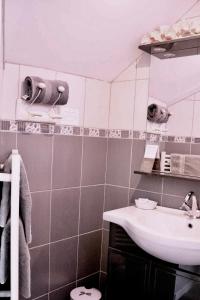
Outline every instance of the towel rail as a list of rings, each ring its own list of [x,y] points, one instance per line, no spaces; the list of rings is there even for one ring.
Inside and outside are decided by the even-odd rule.
[[[11,294],[11,292],[9,291],[0,291],[0,298],[10,298]]]
[[[11,236],[10,259],[11,263],[10,266],[11,270],[10,274],[11,282],[10,291],[0,291],[0,298],[9,298],[12,300],[19,300],[19,202],[20,168],[20,155],[18,154],[18,150],[12,150],[12,159],[11,174],[5,173],[0,173],[0,181],[7,182],[11,182]]]
[[[0,173],[0,181],[5,182],[11,182],[12,175],[10,174],[4,173]]]
[[[20,173],[20,157],[18,153],[18,150],[12,150],[12,163],[11,186],[11,255],[11,294],[11,300],[18,300],[19,298],[19,195]]]

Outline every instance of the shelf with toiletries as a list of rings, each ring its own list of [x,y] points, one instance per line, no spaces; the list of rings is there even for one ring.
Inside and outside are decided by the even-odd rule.
[[[139,48],[140,49],[161,59],[166,59],[170,58],[177,57],[187,56],[200,54],[199,52],[200,42],[200,18],[190,18],[186,19],[182,19],[173,24],[167,25],[162,25],[158,26],[151,31],[145,34],[142,39]]]
[[[191,180],[196,181],[200,181],[200,177],[195,176],[191,176],[190,174],[190,176],[186,175],[176,174],[169,173],[157,171],[155,170],[154,172],[154,169],[151,173],[138,170],[134,170],[135,175],[136,174],[152,176],[152,175],[166,177],[176,178],[183,179]]]
[[[142,162],[139,170],[134,171],[135,174],[146,175],[154,175],[166,177],[178,178],[192,180],[200,181],[200,155],[182,154],[178,153],[174,153],[168,154],[164,151],[159,153],[158,145],[151,145],[147,144],[145,149],[144,158]]]

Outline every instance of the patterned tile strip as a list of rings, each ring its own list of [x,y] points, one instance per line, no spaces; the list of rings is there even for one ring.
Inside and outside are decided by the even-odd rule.
[[[117,129],[112,129],[106,130],[108,129],[92,128],[85,128],[77,126],[69,125],[65,125],[61,124],[61,125],[49,123],[34,122],[19,120],[16,121],[12,120],[0,120],[0,131],[19,132],[30,134],[51,134],[73,136],[79,136],[100,137],[104,137],[124,139],[134,139],[147,140],[153,143],[161,141],[162,142],[187,143],[200,143],[200,137],[175,136],[160,135],[153,133],[149,133],[142,131],[125,130]]]

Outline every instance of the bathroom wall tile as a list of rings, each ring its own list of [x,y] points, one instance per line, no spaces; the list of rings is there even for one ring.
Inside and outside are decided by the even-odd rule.
[[[165,151],[169,154],[173,153],[188,154],[190,153],[190,144],[188,143],[179,143],[169,142],[165,142]]]
[[[149,191],[156,192],[160,193],[162,188],[162,180],[160,177],[156,176],[151,176],[134,174],[134,170],[139,170],[144,156],[145,146],[146,142],[142,140],[133,140],[132,155],[131,176],[131,187],[136,189]]]
[[[107,211],[119,208],[126,207],[128,204],[128,188],[119,187],[106,185],[105,196],[105,206],[104,211]]]
[[[113,82],[111,86],[111,99],[110,110],[109,125],[109,129],[133,129],[133,117],[134,105],[135,85],[135,81],[128,81],[124,82]]]
[[[185,100],[180,102],[179,102],[171,106],[169,106],[169,110],[172,115],[171,116],[167,124],[168,135],[185,136],[191,136],[192,132],[193,114],[193,108],[194,102]]]
[[[54,243],[53,242],[50,246],[50,279],[51,277],[50,284],[50,289],[51,291],[74,281],[75,281],[76,276],[77,258],[77,238],[75,237],[69,239]]]
[[[101,245],[101,230],[98,231],[82,235],[79,238],[79,244],[78,265],[78,278],[81,278],[89,275],[98,271],[99,271],[100,267],[100,263]]]
[[[162,198],[162,206],[172,208],[179,209],[182,204],[184,199],[182,198],[184,197],[179,197],[168,195],[163,195]]]
[[[109,231],[105,230],[103,230],[103,235],[102,248],[102,252],[101,256],[102,254],[101,267],[101,271],[107,272],[107,265],[108,253],[109,237]]]
[[[129,201],[130,205],[135,205],[135,199],[142,198],[147,198],[154,201],[158,202],[158,205],[161,205],[161,194],[150,192],[143,191],[139,190],[130,189],[129,197]]]
[[[51,185],[51,173],[52,151],[52,136],[47,135],[27,134],[18,134],[17,139],[18,148],[21,155],[25,164],[28,176],[31,191],[41,191],[50,189]]]
[[[107,144],[107,140],[104,138],[84,137],[83,148],[83,160],[82,181],[82,185],[86,185],[103,184],[105,183],[105,174],[106,158]]]
[[[38,300],[48,300],[48,295],[43,296],[36,299]]]
[[[86,87],[85,106],[84,127],[108,128],[108,114],[109,110],[110,94],[110,84],[106,82],[101,81],[92,79],[86,79]]]
[[[129,199],[129,195],[128,188],[123,187],[119,187],[110,185],[106,185],[105,190],[105,204],[104,211],[107,211],[124,207],[128,206]],[[109,230],[109,222],[105,221],[103,221],[103,228]]]
[[[47,293],[48,292],[49,278],[49,247],[48,245],[46,246],[38,247],[30,250],[31,260],[31,297],[34,298]]]
[[[73,283],[72,283],[66,286],[54,291],[50,292],[49,296],[49,300],[70,300],[70,294],[71,290],[72,290],[77,287],[76,286],[75,282]]]
[[[124,186],[129,186],[130,167],[131,149],[131,145],[132,141],[130,140],[116,139],[109,139],[108,144],[108,148],[107,167],[107,171],[106,182],[109,184],[119,185]]]
[[[194,104],[194,116],[193,123],[192,136],[195,137],[200,137],[200,124],[199,120],[200,112],[200,101],[195,101]]]
[[[81,159],[82,151],[82,137],[59,136],[55,136],[54,142],[54,146],[53,169],[53,188],[60,188],[80,186]]]
[[[176,178],[177,179],[171,178],[165,178],[164,180],[163,189],[163,193],[166,194],[180,196],[185,197],[186,194],[190,191],[194,191],[198,198],[200,195],[200,186],[196,181],[180,179]]]
[[[67,124],[75,125],[79,126],[83,126],[84,116],[84,109],[85,87],[85,78],[73,75],[58,72],[56,75],[56,79],[60,80],[65,81],[68,83],[69,87],[69,97],[68,102],[66,106],[60,106],[59,109],[63,117],[63,121]]]
[[[125,207],[128,205],[128,188],[115,186],[110,185],[106,185],[105,190],[105,202],[104,211],[106,211],[120,208]],[[106,221],[103,221],[103,228],[109,230],[110,223]]]
[[[79,187],[74,189],[55,190],[52,192],[51,211],[51,241],[54,241],[69,237],[74,236],[78,234],[78,227],[79,207],[80,191]]]
[[[151,57],[149,54],[144,53],[138,58],[137,63],[137,68],[136,75],[136,79],[145,79],[149,78],[150,69]]]
[[[29,299],[30,299],[33,300],[31,299],[36,300],[34,299],[41,300],[49,300],[48,296],[48,292],[47,294],[40,296],[42,297],[33,298],[35,299],[31,298],[27,298]],[[22,297],[24,296],[19,295],[19,300],[25,300],[26,298]],[[7,299],[6,297],[5,299]]]
[[[161,193],[162,187],[162,181],[161,177],[157,176],[147,175],[140,175],[134,174],[132,177],[132,183],[131,187],[136,189]]]
[[[30,245],[30,247],[45,244],[49,242],[50,219],[50,192],[39,192],[37,193],[33,193],[32,196],[32,219],[31,217],[32,223],[32,241]]]
[[[84,286],[87,288],[95,288],[99,289],[99,278],[100,274],[99,272],[95,274],[92,274],[92,275],[82,279],[79,279],[77,282],[77,287]]]
[[[113,81],[115,82],[122,81],[129,81],[133,80],[131,81],[135,80],[136,74],[136,63],[132,63],[132,64],[119,74],[117,78]]]
[[[81,190],[81,195],[80,216],[80,233],[83,233],[95,230],[100,229],[102,225],[102,215],[103,211],[104,195],[104,186],[93,186],[89,187],[83,187]]]
[[[146,131],[147,123],[147,113],[148,97],[149,81],[147,80],[137,80],[136,83],[135,101],[134,110],[134,127],[133,125],[134,130],[145,131]]]
[[[191,144],[191,154],[198,155],[200,155],[200,144]]]
[[[18,65],[6,63],[3,77],[2,90],[2,96],[0,100],[0,118],[3,119],[8,119],[15,120],[15,107],[18,96],[18,89],[19,71],[19,67]]]
[[[10,154],[12,150],[12,149],[16,149],[16,134],[14,133],[0,132],[0,163],[4,163],[6,159],[7,159]]]
[[[162,180],[160,177],[156,176],[151,176],[134,174],[134,170],[139,170],[144,156],[145,146],[146,142],[141,140],[133,140],[132,156],[131,173],[131,187],[139,190],[143,190],[161,193],[162,184]]]

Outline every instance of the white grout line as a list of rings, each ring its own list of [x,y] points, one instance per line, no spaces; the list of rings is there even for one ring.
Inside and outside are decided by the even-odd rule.
[[[90,274],[86,276],[79,279],[77,280],[80,281],[90,277],[95,275],[99,273],[100,273],[100,271],[96,271],[96,272]]]
[[[133,83],[134,85],[133,101],[133,105],[132,120],[132,133],[134,130],[134,124],[135,120],[134,119],[135,115],[136,103],[136,96],[137,80],[138,64],[136,60],[136,65],[135,79]],[[127,206],[131,205],[130,204],[130,191],[132,175],[132,167],[133,151],[133,137],[131,140],[131,147],[130,151],[131,151],[130,155],[129,170],[129,178],[128,189],[129,187],[128,193]]]
[[[68,237],[61,239],[53,241],[51,241],[48,243],[43,244],[34,246],[29,248],[31,250],[42,247],[47,246],[49,245],[58,243],[64,241],[72,239],[77,238],[80,236],[82,236],[97,232],[101,231],[101,228],[94,230],[83,233],[82,233]]]
[[[83,130],[82,128],[83,132],[83,137],[84,135],[85,121],[85,114],[86,108],[86,104],[87,90],[86,92],[87,86],[87,79],[85,79],[84,84],[84,95],[83,110]]]
[[[115,184],[106,183],[106,186],[108,186],[120,188],[125,189],[129,189],[129,188],[129,186],[113,185]],[[135,188],[130,188],[130,189],[134,189]]]
[[[80,187],[79,202],[78,220],[78,234],[77,247],[77,251],[76,258],[77,256],[76,274],[76,287],[77,285],[78,276],[79,260],[79,253],[80,235],[80,222],[81,206],[81,202],[82,192]],[[81,150],[81,165],[80,182],[80,186],[81,188],[83,173],[83,163],[84,139],[84,133],[82,137]],[[83,127],[85,123],[85,118],[86,100],[86,90],[87,80],[85,77],[85,86],[84,99],[83,116]],[[83,129],[84,131],[84,128]]]
[[[164,178],[161,178],[161,196],[160,201],[161,201],[160,205],[163,206],[163,197],[164,183]]]
[[[106,180],[107,176],[108,158],[108,147],[109,137],[108,135],[106,142],[106,155],[105,168],[104,185],[104,192],[103,207],[103,211],[104,213],[105,208],[106,196]],[[100,272],[102,267],[103,253],[103,237],[104,239],[103,230],[103,226],[104,222],[103,217],[103,213],[102,214],[102,223],[101,228],[102,232],[101,243],[101,248],[100,265]],[[112,87],[110,83],[109,97],[109,101],[108,122],[108,127],[109,129],[110,119],[111,101],[111,91]],[[100,275],[99,277],[99,288],[100,286]]]
[[[93,185],[78,186],[74,186],[62,188],[55,188],[44,190],[31,191],[31,194],[41,193],[46,192],[50,192],[66,190],[74,189],[87,188],[93,187],[104,186],[104,184],[95,184]]]
[[[49,278],[48,289],[48,293],[50,290],[51,274],[51,252],[50,248],[51,238],[52,222],[51,214],[52,210],[52,191],[50,191],[50,207],[49,224]],[[52,139],[52,143],[51,156],[51,187],[52,190],[53,182],[53,169],[54,153],[54,145],[55,139],[53,135]],[[49,294],[48,297],[49,299]]]
[[[126,82],[133,82],[145,80],[149,80],[149,78],[147,77],[142,78],[128,79],[130,80],[126,79],[128,80],[122,80],[113,82],[112,85],[114,82],[114,84]]]
[[[167,193],[164,193],[163,192],[162,184],[161,186],[161,192],[157,192],[150,190],[146,190],[135,188],[130,188],[130,190],[138,191],[141,192],[154,194],[158,195],[162,195],[162,192],[163,194],[163,195],[171,196],[179,198],[181,198],[184,196]],[[105,185],[108,186],[120,188],[124,188],[127,189],[127,187],[120,186],[108,184]],[[163,183],[163,188],[164,186],[164,181]]]
[[[58,291],[71,285],[72,284],[76,284],[76,281],[73,281],[69,283],[61,286],[58,288],[52,290],[48,293],[50,294],[54,292]]]
[[[193,110],[192,114],[193,114],[192,120],[191,133],[191,139],[193,136],[194,124],[195,110],[195,101],[193,101]],[[190,155],[192,151],[192,144],[190,141]]]
[[[139,54],[134,60],[130,62],[128,66],[127,66],[123,69],[119,73],[116,77],[113,78],[113,80],[111,80],[111,84],[117,82],[118,82],[117,79],[121,74],[125,71],[132,65],[136,63],[137,65],[137,62],[140,58],[142,54]]]

